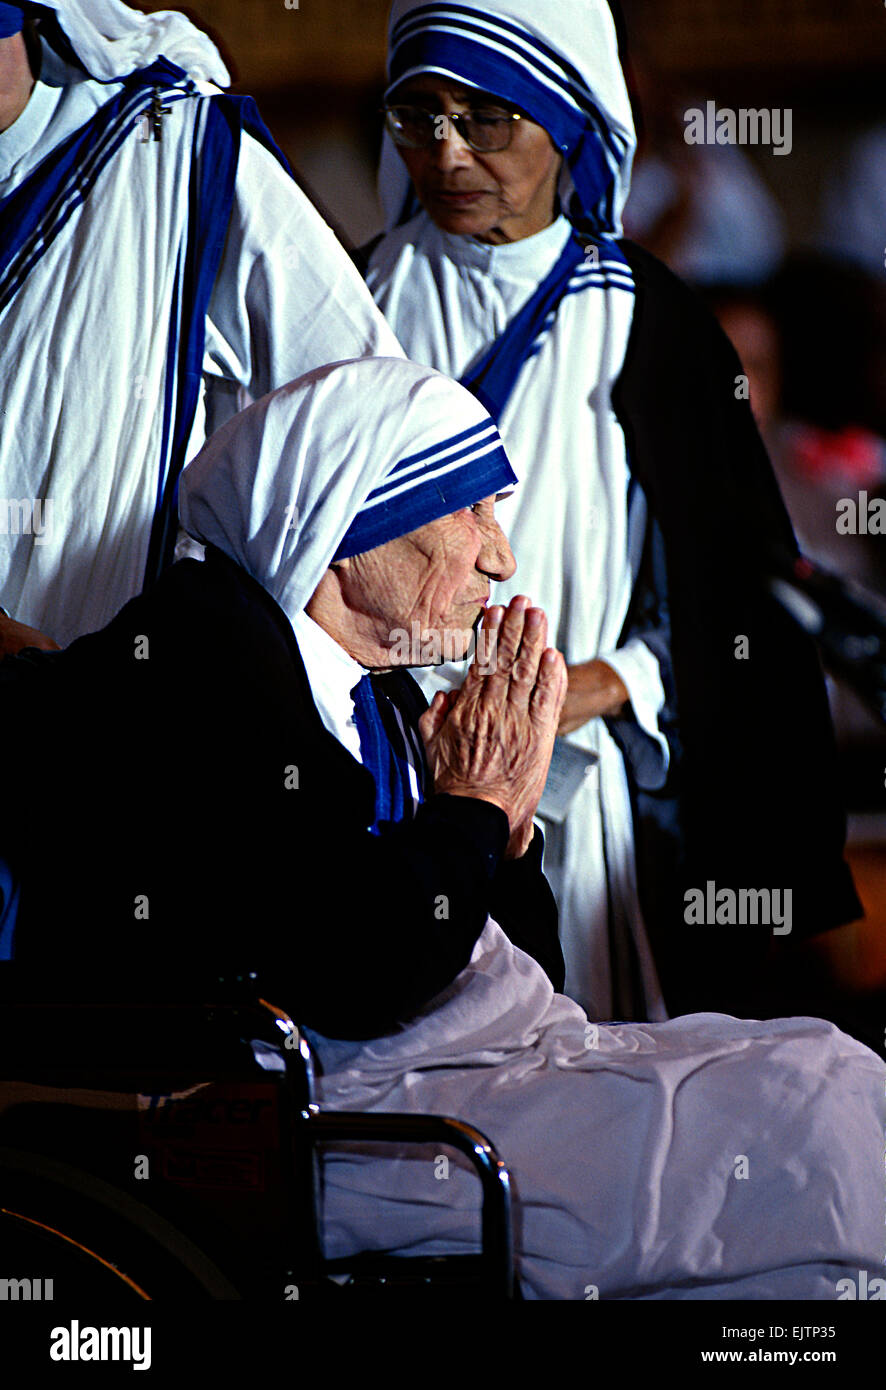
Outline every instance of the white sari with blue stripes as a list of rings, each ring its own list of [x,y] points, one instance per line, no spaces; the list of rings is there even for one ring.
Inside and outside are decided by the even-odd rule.
[[[572,271],[556,313],[548,315],[499,417],[499,430],[521,485],[498,513],[519,566],[513,580],[496,587],[496,602],[524,592],[547,611],[550,637],[572,665],[598,656],[618,671],[630,693],[635,727],[633,775],[654,786],[664,776],[669,751],[656,722],[664,697],[657,659],[639,638],[618,646],[641,556],[646,526],[646,500],[630,476],[623,432],[612,412],[609,392],[622,366],[633,310],[633,280],[615,245],[604,240]],[[601,718],[568,735],[568,741],[600,758],[561,826],[545,822],[545,871],[558,897],[568,992],[596,1019],[623,1017],[629,1009],[652,1020],[667,1017],[638,901],[630,796],[623,756]],[[411,358],[460,379],[467,376],[556,266],[572,231],[564,217],[533,237],[495,246],[440,231],[424,212],[384,238],[373,254],[367,279],[376,300]],[[426,690],[462,681],[464,668],[448,666],[433,676],[419,675]],[[641,989],[630,992],[631,956]]]
[[[517,576],[495,598],[525,592],[548,613],[551,637],[572,665],[600,657],[616,670],[630,693],[632,716],[618,722],[635,784],[655,788],[664,782],[669,751],[656,722],[665,697],[657,657],[639,636],[620,645],[646,533],[646,500],[630,475],[623,432],[614,416],[609,395],[623,363],[634,306],[633,278],[618,242],[636,140],[610,9],[604,0],[539,5],[538,0],[393,0],[389,32],[387,100],[415,74],[431,73],[510,101],[546,131],[562,157],[559,194],[564,215],[549,228],[513,244],[491,245],[441,232],[419,208],[404,163],[386,135],[379,178],[389,232],[372,256],[367,283],[410,357],[459,378],[475,392],[497,422],[521,485],[499,514],[517,556]],[[601,718],[568,735],[569,742],[598,755],[595,769],[582,786],[563,825],[546,824],[545,870],[557,892],[569,992],[595,1019],[666,1017],[640,910],[629,783],[622,754]]]
[[[0,539],[0,602],[14,617],[48,633],[62,644],[104,625],[170,555],[175,529],[176,473],[212,429],[253,398],[325,362],[371,354],[402,355],[345,253],[262,137],[260,125],[240,99],[202,94],[181,70],[160,60],[148,82],[95,81],[65,62],[44,43],[41,76],[21,117],[0,136],[0,416],[3,422],[3,495],[16,501]],[[153,138],[157,104],[167,109],[158,119],[160,139]]]

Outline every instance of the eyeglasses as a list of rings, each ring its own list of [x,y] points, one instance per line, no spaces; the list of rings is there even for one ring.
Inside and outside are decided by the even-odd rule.
[[[520,113],[478,109],[468,113],[436,114],[417,106],[394,106],[383,108],[389,133],[397,145],[410,148],[429,148],[436,139],[448,138],[448,125],[452,125],[471,150],[485,153],[502,151],[510,146],[515,122],[523,119]]]

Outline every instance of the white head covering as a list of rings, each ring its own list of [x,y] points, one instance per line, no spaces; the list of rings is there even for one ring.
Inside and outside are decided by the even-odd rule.
[[[207,35],[199,31],[185,15],[172,11],[163,11],[148,15],[135,11],[120,0],[41,0],[20,6],[27,15],[39,16],[42,9],[54,11],[60,27],[89,76],[102,81],[118,80],[162,57],[177,65],[196,81],[209,81],[226,88],[230,83],[230,76],[215,46]]]
[[[215,546],[244,567],[275,599],[291,619],[304,608],[332,559],[359,553],[507,488],[516,482],[493,422],[473,395],[444,375],[401,359],[367,358],[327,365],[266,396],[220,428],[180,477],[179,508],[183,527],[198,540]]]
[[[630,104],[618,55],[614,21],[606,0],[477,0],[473,3],[428,3],[424,0],[394,0],[390,18],[387,99],[406,78],[428,71],[489,92],[518,106],[546,129],[565,156],[560,200],[571,219],[591,230],[613,236],[621,235],[621,214],[629,191],[630,173],[636,143]],[[389,230],[412,214],[410,183],[403,162],[386,132],[378,181]]]

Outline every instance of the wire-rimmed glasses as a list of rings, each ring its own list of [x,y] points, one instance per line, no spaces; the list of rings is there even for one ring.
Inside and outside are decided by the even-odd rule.
[[[383,107],[388,131],[396,144],[408,148],[429,148],[436,139],[449,138],[449,125],[453,127],[473,152],[486,153],[503,151],[510,145],[515,123],[523,118],[520,113],[478,108],[466,113],[434,113],[424,108],[410,105],[398,105]]]

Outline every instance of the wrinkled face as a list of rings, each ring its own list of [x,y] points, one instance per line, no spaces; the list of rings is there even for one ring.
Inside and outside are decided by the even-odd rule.
[[[525,117],[513,124],[510,146],[496,153],[474,153],[457,132],[457,126],[444,122],[437,123],[441,138],[433,138],[428,148],[414,149],[398,146],[419,200],[438,227],[453,234],[466,235],[494,244],[519,240],[546,228],[554,219],[561,157],[544,128]],[[429,73],[404,81],[390,100],[391,104],[420,106],[438,116],[475,110],[507,112],[517,109],[500,99]]]
[[[337,565],[341,593],[360,643],[359,651],[351,644],[348,649],[368,666],[425,665],[464,658],[489,598],[491,581],[508,579],[517,569],[508,542],[494,516],[495,497],[490,497]]]

